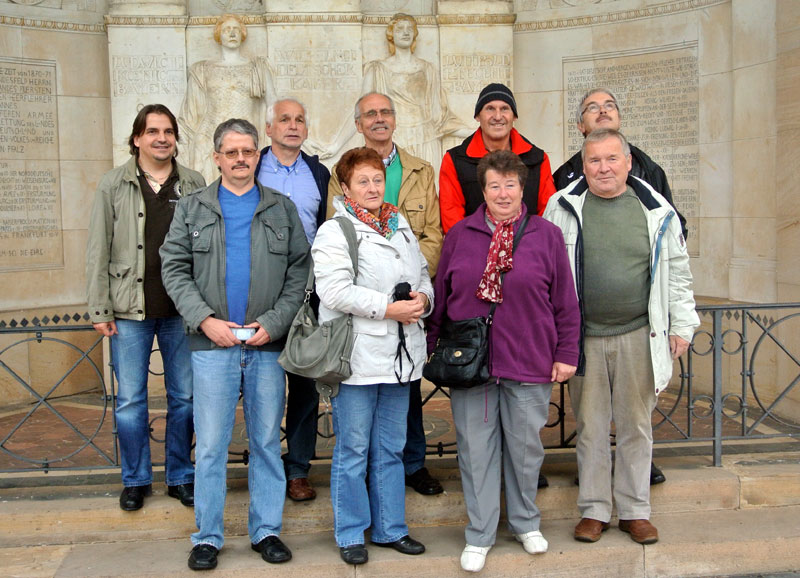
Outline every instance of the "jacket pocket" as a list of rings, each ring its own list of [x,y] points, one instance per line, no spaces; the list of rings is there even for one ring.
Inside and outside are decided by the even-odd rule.
[[[388,331],[388,327],[387,320],[383,319],[375,319],[375,320],[357,316],[353,316],[353,327],[355,332],[359,334],[364,334],[376,336],[387,335]]]
[[[576,245],[578,236],[577,232],[568,231],[563,233],[564,240],[567,247],[573,247]]]
[[[406,203],[403,208],[411,229],[417,238],[418,240],[423,232],[425,225],[425,209],[423,204],[415,201],[411,201]]]
[[[208,252],[210,249],[213,235],[214,225],[217,220],[203,220],[195,222],[187,222],[187,227],[190,233],[192,252]]]
[[[109,279],[109,288],[113,307],[115,311],[128,313],[133,307],[134,295],[133,284],[130,273],[132,265],[128,263],[111,262],[108,267]]]
[[[267,239],[268,248],[271,253],[286,255],[289,253],[289,223],[283,220],[261,219],[264,226]]]

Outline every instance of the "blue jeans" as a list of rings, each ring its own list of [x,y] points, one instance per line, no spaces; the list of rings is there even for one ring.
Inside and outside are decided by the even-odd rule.
[[[407,437],[403,455],[404,470],[406,475],[411,475],[424,467],[427,447],[422,417],[423,413],[421,394],[421,380],[416,380],[410,383],[409,400],[409,407],[407,423]]]
[[[331,469],[331,498],[334,515],[334,533],[338,547],[364,543],[364,531],[372,527],[371,540],[377,543],[393,542],[408,534],[408,528],[405,522],[405,492],[402,456],[405,443],[409,394],[408,386],[395,384],[353,385],[341,384],[338,395],[332,398],[334,432],[336,437]],[[369,489],[365,485],[365,476],[369,466]]]
[[[283,457],[287,479],[307,478],[310,467],[310,462],[315,453],[319,399],[314,380],[294,374],[288,373],[288,395],[285,428],[287,447],[287,452]]]
[[[190,536],[193,544],[209,544],[219,549],[223,544],[223,518],[226,495],[226,483],[228,448],[231,441],[237,403],[241,391],[243,395],[243,406],[250,456],[248,479],[250,498],[248,530],[253,545],[270,535],[280,535],[286,487],[286,480],[281,459],[280,429],[285,397],[285,375],[277,360],[279,352],[253,350],[240,345],[228,348],[192,352],[192,367],[195,375],[194,394],[194,416],[197,440],[196,445],[195,517],[198,531]]]
[[[152,473],[147,392],[148,370],[154,338],[158,336],[158,345],[163,361],[167,402],[165,458],[166,483],[171,486],[194,482],[194,468],[191,461],[191,448],[193,431],[192,412],[192,375],[188,342],[181,317],[172,317],[140,321],[115,319],[118,333],[110,339],[114,371],[117,382],[116,418],[122,470],[122,480],[125,487],[144,486],[152,483]]]

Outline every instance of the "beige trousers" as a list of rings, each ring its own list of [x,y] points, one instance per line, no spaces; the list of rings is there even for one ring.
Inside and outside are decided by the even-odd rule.
[[[570,378],[569,392],[577,424],[577,456],[579,475],[579,489],[578,506],[581,517],[608,522],[612,514],[612,495],[616,505],[619,519],[650,519],[650,491],[649,480],[652,451],[652,432],[651,415],[656,403],[649,340],[649,325],[623,335],[604,337],[586,337],[584,345],[586,360],[585,376]],[[613,419],[616,431],[616,454],[613,468],[610,444],[611,423]]]

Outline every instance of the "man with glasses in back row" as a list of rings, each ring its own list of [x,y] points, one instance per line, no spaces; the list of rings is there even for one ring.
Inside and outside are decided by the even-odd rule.
[[[611,129],[619,131],[622,115],[616,98],[610,90],[598,86],[586,92],[578,105],[577,114],[577,127],[584,138],[597,129]],[[631,166],[630,175],[640,178],[649,184],[667,200],[678,216],[684,239],[688,236],[685,217],[676,209],[665,172],[659,165],[640,149],[629,143],[631,158]],[[560,191],[576,180],[584,176],[581,150],[574,155],[553,173],[556,190]],[[662,484],[666,479],[661,469],[651,462],[650,485]]]
[[[615,96],[609,89],[599,87],[591,89],[585,93],[578,106],[577,113],[577,128],[585,138],[589,134],[595,130],[601,128],[620,130],[622,114]],[[658,192],[675,208],[670,187],[664,170],[644,152],[630,143],[632,166],[630,175],[640,178],[649,184]],[[553,173],[556,190],[562,190],[583,175],[583,164],[580,150]],[[686,220],[682,214],[675,209],[680,221],[682,231],[685,238],[687,235]]]

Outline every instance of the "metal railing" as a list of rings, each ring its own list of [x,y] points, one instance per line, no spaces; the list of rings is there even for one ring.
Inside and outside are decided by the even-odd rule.
[[[672,383],[660,396],[654,415],[654,444],[689,442],[695,444],[710,443],[714,466],[721,466],[723,442],[777,438],[800,438],[800,309],[800,303],[747,305],[708,305],[696,307],[702,324],[695,334],[688,352],[678,360]],[[544,444],[547,449],[574,447],[576,434],[569,407],[568,387],[561,383],[554,388],[549,421],[545,428],[557,429],[557,440]],[[456,454],[455,441],[428,444],[430,455]],[[449,394],[437,386],[423,400],[424,404]],[[762,373],[768,374],[769,383],[758,381]]]
[[[703,324],[694,336],[689,352],[680,359],[673,382],[660,396],[654,416],[654,436],[656,444],[690,442],[697,444],[710,443],[714,464],[721,465],[724,441],[800,437],[800,303],[753,305],[713,305],[697,307]],[[91,357],[103,341],[90,325],[44,326],[36,318],[34,323],[0,322],[0,336],[6,344],[0,351],[0,384],[17,384],[29,399],[0,409],[0,472],[71,470],[120,468],[113,411],[115,396],[113,375],[107,384],[101,370]],[[547,429],[558,433],[555,440],[545,444],[549,449],[574,447],[575,434],[566,386],[555,387]],[[36,365],[39,345],[44,356],[55,347],[70,352],[61,372],[51,371],[45,383],[35,383],[13,367],[23,348],[27,348],[28,366]],[[54,437],[35,433],[61,426],[76,439],[71,447],[62,447]],[[67,382],[79,369],[91,377],[91,387],[64,390]],[[429,455],[455,454],[454,441],[429,442]],[[83,348],[62,337],[63,332],[92,332]],[[331,438],[329,409],[320,413],[320,437]],[[423,405],[449,396],[446,391],[434,387],[423,399]],[[241,452],[231,451],[231,462],[248,463],[247,449]],[[89,418],[76,408],[82,403],[92,406]],[[164,443],[153,435],[153,423],[164,416],[151,418],[151,439]]]

